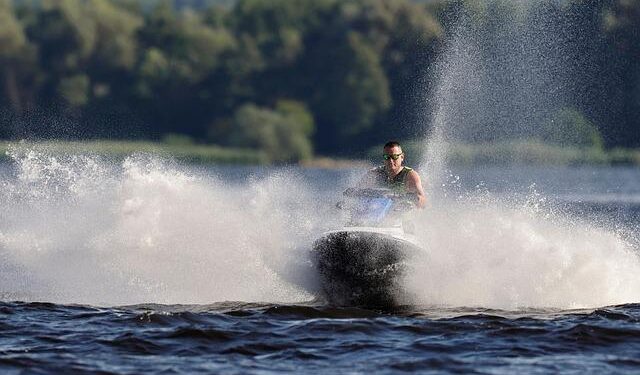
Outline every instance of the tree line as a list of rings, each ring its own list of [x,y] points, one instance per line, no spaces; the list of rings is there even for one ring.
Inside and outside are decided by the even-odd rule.
[[[327,155],[354,155],[388,138],[410,139],[424,136],[430,123],[424,101],[433,87],[437,57],[452,29],[450,21],[461,8],[473,9],[473,1],[346,0],[245,0],[214,2],[196,1],[197,7],[178,6],[184,2],[117,0],[60,0],[22,1],[0,0],[0,139],[34,138],[91,139],[188,139],[198,143],[263,150],[275,163],[307,159],[315,153]],[[577,94],[588,99],[568,104],[559,114],[577,129],[596,130],[605,146],[640,147],[640,134],[637,130],[640,100],[640,2],[624,0],[585,2],[574,0],[561,5],[551,1],[546,11],[578,15],[580,51],[593,73],[588,96],[575,89]]]

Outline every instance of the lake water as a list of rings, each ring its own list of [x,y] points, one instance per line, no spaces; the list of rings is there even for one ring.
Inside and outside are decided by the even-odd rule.
[[[354,373],[377,372],[472,373],[627,372],[640,370],[640,257],[640,169],[622,167],[493,167],[453,168],[432,192],[430,207],[416,217],[417,233],[427,245],[428,261],[415,260],[403,285],[414,299],[393,311],[328,306],[322,299],[315,271],[309,259],[309,244],[323,231],[340,225],[342,218],[334,207],[342,190],[359,177],[361,170],[239,167],[188,167],[139,155],[120,163],[92,157],[54,158],[34,152],[0,165],[0,365],[3,373],[212,373],[269,373],[273,372]]]

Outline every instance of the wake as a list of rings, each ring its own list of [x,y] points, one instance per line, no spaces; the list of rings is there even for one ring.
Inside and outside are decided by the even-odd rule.
[[[298,303],[313,300],[319,294],[317,274],[310,259],[311,244],[323,231],[339,227],[342,219],[334,207],[342,184],[323,174],[306,179],[302,169],[272,168],[265,175],[231,182],[223,174],[205,173],[147,155],[133,155],[122,161],[112,161],[92,155],[52,155],[36,148],[15,147],[11,152],[12,172],[0,178],[0,295],[1,299],[101,305],[107,306],[146,303],[175,304],[208,304],[227,301],[278,303]],[[417,305],[511,309],[596,307],[640,301],[640,264],[635,231],[619,231],[614,224],[577,218],[544,203],[544,197],[534,192],[524,196],[495,197],[485,191],[474,191],[433,200],[431,207],[417,214],[416,232],[427,249],[423,258],[412,259],[404,285],[413,297],[407,303]],[[357,177],[360,171],[354,171],[342,180]]]

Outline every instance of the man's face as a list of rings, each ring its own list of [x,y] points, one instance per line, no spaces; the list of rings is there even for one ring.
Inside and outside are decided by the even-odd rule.
[[[389,170],[396,171],[400,169],[402,165],[404,159],[404,155],[401,148],[397,146],[387,147],[383,149],[384,155],[388,155],[391,157],[385,158],[385,165]],[[393,158],[398,156],[395,161]]]

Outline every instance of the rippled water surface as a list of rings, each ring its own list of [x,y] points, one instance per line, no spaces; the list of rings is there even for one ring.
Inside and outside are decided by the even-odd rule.
[[[634,372],[640,370],[640,268],[638,230],[640,215],[640,170],[630,168],[480,168],[453,170],[428,209],[417,220],[416,232],[427,242],[428,260],[414,262],[404,287],[416,298],[392,311],[332,307],[324,303],[308,253],[312,239],[341,222],[333,207],[340,191],[362,173],[358,170],[227,168],[193,168],[136,156],[120,164],[94,158],[59,160],[38,153],[17,156],[12,164],[0,164],[0,358],[2,373],[213,373],[311,372],[315,373],[418,372],[481,373],[577,373]]]
[[[231,303],[191,306],[143,305],[115,308],[102,308],[35,303],[1,303],[0,307],[1,323],[0,365],[4,372],[28,369],[44,372],[161,373],[227,372],[232,373],[263,372],[405,372],[519,373],[639,371],[640,363],[636,356],[640,348],[640,306],[633,304],[589,310],[508,312],[482,309],[458,309],[414,308],[394,313],[320,306]]]

